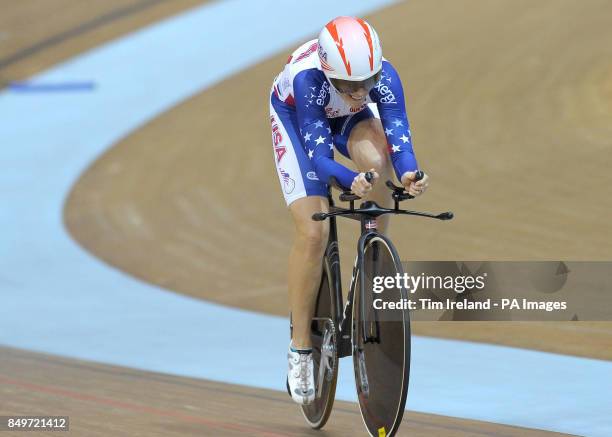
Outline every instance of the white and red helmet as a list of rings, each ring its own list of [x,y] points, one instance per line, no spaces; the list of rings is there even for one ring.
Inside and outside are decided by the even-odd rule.
[[[349,81],[363,81],[376,75],[382,69],[382,48],[376,31],[365,21],[359,18],[343,16],[332,20],[320,32],[318,40],[318,53],[322,69],[329,79],[339,79]]]

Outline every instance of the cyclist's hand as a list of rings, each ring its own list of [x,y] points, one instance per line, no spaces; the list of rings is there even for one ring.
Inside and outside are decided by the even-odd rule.
[[[360,173],[355,177],[351,186],[351,191],[356,195],[360,197],[364,197],[372,189],[373,185],[379,177],[378,173],[373,169],[368,170],[373,174],[373,179],[371,183],[367,181],[365,177],[365,173]]]
[[[416,197],[424,193],[428,186],[428,180],[429,178],[427,174],[424,174],[424,176],[420,181],[415,181],[416,172],[405,172],[401,179],[401,182],[407,192],[411,195]]]

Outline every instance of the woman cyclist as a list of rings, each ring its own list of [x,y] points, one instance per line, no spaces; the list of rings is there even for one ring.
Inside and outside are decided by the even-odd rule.
[[[289,258],[288,286],[293,328],[292,340],[289,345],[287,386],[292,398],[300,404],[308,404],[314,399],[315,393],[310,332],[310,325],[322,269],[322,260],[328,236],[328,221],[315,222],[310,218],[315,212],[328,211],[327,183],[332,175],[342,185],[357,195],[375,201],[382,206],[389,206],[390,196],[380,180],[390,179],[393,170],[403,186],[413,197],[422,194],[428,186],[428,176],[415,182],[415,174],[418,168],[414,154],[401,81],[393,66],[382,55],[382,49],[376,31],[364,20],[352,17],[338,17],[328,23],[321,31],[318,38],[302,45],[290,56],[283,70],[274,80],[270,100],[270,117],[275,160],[281,187],[295,225],[295,235]],[[350,159],[360,172],[353,171],[334,161],[334,149]],[[387,217],[379,219],[379,229],[385,230],[388,223]],[[374,178],[370,184],[364,176],[367,171],[373,172]]]

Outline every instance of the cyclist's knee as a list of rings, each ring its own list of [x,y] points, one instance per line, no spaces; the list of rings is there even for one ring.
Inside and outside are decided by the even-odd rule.
[[[386,174],[390,168],[390,162],[387,149],[386,139],[382,125],[379,119],[372,118],[370,119],[362,120],[354,129],[349,140],[349,151],[353,159],[362,170],[368,170],[372,168],[381,174]]]
[[[297,228],[297,237],[302,245],[302,249],[313,255],[322,255],[326,245],[328,237],[328,227],[326,222],[313,222],[305,224]]]
[[[391,173],[391,163],[388,154],[377,149],[372,148],[369,153],[362,154],[360,162],[356,162],[362,171],[368,171],[371,169],[373,169],[382,177],[388,178]]]
[[[296,230],[296,239],[295,243],[300,251],[305,251],[311,256],[321,256],[327,243],[329,229],[329,225],[327,221],[313,221],[312,216],[314,213],[328,210],[327,200],[317,196],[309,196],[296,201],[290,206]]]
[[[368,169],[372,168],[380,174],[386,174],[388,169],[389,165],[388,160],[386,156],[382,154],[377,152],[368,157]]]
[[[372,165],[380,174],[391,168],[390,158],[389,157],[387,141],[382,124],[380,119],[370,119],[371,136],[371,140],[374,146],[376,152],[372,154]]]

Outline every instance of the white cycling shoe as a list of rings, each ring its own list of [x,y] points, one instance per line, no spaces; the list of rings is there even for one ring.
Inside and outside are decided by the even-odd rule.
[[[290,342],[287,358],[288,358],[288,366],[287,389],[293,400],[297,403],[302,405],[306,405],[314,401],[315,395],[314,370],[312,358],[312,351],[307,352],[295,350]]]

